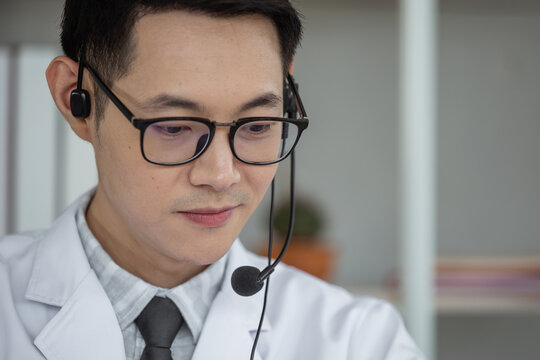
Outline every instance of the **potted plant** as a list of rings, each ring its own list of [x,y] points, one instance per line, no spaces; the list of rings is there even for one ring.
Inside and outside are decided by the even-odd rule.
[[[296,200],[295,213],[295,219],[292,237],[288,249],[283,258],[283,262],[296,267],[322,279],[329,280],[333,269],[335,253],[331,246],[320,236],[325,224],[325,219],[320,206],[315,205],[315,203],[304,198],[300,198]],[[275,259],[279,254],[288,231],[290,210],[289,205],[289,200],[279,203],[274,212],[273,226],[275,230],[275,234],[272,255]],[[259,252],[266,255],[266,250]]]

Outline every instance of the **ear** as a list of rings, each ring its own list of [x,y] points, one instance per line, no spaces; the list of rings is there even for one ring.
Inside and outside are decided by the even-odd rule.
[[[289,67],[289,74],[293,74],[294,63],[294,59],[292,59],[292,60]]]
[[[46,71],[46,77],[50,91],[56,105],[64,117],[68,122],[73,131],[82,139],[86,141],[91,141],[90,118],[82,119],[75,118],[71,111],[70,99],[71,93],[77,86],[78,63],[65,56],[59,56],[52,60]]]

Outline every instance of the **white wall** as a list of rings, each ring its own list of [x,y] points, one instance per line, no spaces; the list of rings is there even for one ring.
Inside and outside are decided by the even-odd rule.
[[[91,146],[76,138],[58,111],[50,95],[45,78],[45,70],[52,59],[61,52],[55,45],[38,45],[20,44],[18,45],[0,47],[0,73],[2,80],[0,84],[0,213],[0,234],[48,227],[64,208],[84,191],[95,185],[97,178]]]
[[[447,6],[441,22],[440,87],[440,123],[439,134],[440,152],[439,167],[440,189],[440,251],[447,253],[521,253],[540,252],[540,162],[538,158],[540,151],[540,65],[540,2],[515,1],[511,8],[497,8],[482,12]]]
[[[60,140],[57,135],[57,125],[59,118],[54,102],[48,93],[48,89],[44,75],[46,68],[57,52],[55,48],[47,46],[22,46],[17,49],[16,58],[17,63],[16,68],[17,89],[14,100],[10,105],[15,107],[15,113],[17,118],[15,129],[15,150],[14,189],[16,202],[15,213],[15,230],[20,231],[47,227],[56,218],[54,213],[56,197],[55,185],[59,177],[57,169],[57,145]]]
[[[0,0],[0,43],[49,43],[54,44],[58,43],[59,33],[59,29],[64,0]]]

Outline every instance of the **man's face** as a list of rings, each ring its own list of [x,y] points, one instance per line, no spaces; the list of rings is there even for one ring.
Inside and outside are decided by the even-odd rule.
[[[202,156],[187,164],[176,166],[153,165],[142,158],[139,142],[140,132],[132,126],[110,101],[93,142],[99,174],[99,183],[93,206],[109,239],[122,242],[134,252],[141,253],[152,259],[164,259],[202,265],[212,263],[226,252],[262,198],[276,172],[276,165],[264,166],[247,165],[237,160],[231,152],[228,140],[229,127],[218,127],[211,144]],[[177,116],[203,117],[219,122],[232,122],[241,117],[258,116],[282,116],[282,102],[276,102],[253,104],[253,100],[270,95],[281,97],[283,81],[279,42],[275,28],[270,20],[260,16],[247,16],[224,19],[177,11],[146,15],[134,26],[135,57],[127,75],[114,83],[112,90],[138,118]],[[186,108],[184,99],[198,106]]]

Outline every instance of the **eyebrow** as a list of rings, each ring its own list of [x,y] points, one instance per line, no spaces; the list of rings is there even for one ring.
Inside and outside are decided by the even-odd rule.
[[[164,93],[155,96],[139,104],[143,109],[152,110],[156,110],[170,108],[179,108],[203,113],[207,112],[205,106],[191,100],[174,95]],[[241,113],[250,110],[261,107],[273,108],[278,107],[282,104],[282,98],[273,92],[267,92],[241,105],[237,113]]]
[[[260,107],[274,108],[280,106],[282,103],[282,98],[274,93],[270,92],[267,92],[249,101],[240,107],[239,113],[243,112]]]
[[[140,106],[144,109],[153,110],[171,108],[180,108],[201,112],[205,111],[202,106],[195,102],[187,99],[172,95],[163,93],[155,96],[141,103]]]

